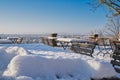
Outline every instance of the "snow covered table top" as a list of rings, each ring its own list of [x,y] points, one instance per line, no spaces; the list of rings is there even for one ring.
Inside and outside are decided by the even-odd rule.
[[[61,47],[62,46],[64,50],[68,47],[70,46],[68,45],[74,42],[84,43],[88,43],[89,41],[81,39],[71,38],[57,38],[56,41],[60,43]]]
[[[73,38],[57,38],[57,41],[66,42],[88,42],[88,40],[79,39]]]

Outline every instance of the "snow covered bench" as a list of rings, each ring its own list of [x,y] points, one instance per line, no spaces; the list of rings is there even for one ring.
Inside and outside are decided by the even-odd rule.
[[[72,45],[70,49],[72,52],[78,53],[91,56],[91,58],[94,51],[95,45],[96,47],[95,43],[91,42],[86,42],[88,43],[72,43]]]
[[[120,73],[120,41],[113,41],[113,42],[115,49],[113,53],[113,57],[112,55],[113,60],[111,60],[111,62],[113,65],[116,71],[116,72]]]

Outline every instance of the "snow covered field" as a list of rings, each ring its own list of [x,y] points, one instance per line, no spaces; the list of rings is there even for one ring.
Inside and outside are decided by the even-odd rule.
[[[113,77],[118,75],[115,71],[111,64],[108,62],[111,60],[109,56],[110,55],[103,57],[94,55],[94,59],[88,56],[77,54],[69,52],[69,50],[64,50],[60,48],[55,48],[38,43],[40,44],[38,44],[0,44],[0,80],[89,80],[92,78],[97,79],[104,78],[108,78]],[[94,54],[97,52],[97,48],[94,53]]]

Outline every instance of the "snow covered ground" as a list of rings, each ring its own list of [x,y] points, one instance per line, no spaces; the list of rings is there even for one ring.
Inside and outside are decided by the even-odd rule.
[[[94,53],[94,58],[91,58],[91,57],[79,54],[77,54],[69,52],[69,50],[64,50],[61,48],[56,48],[44,45],[39,43],[40,44],[0,44],[0,80],[89,80],[92,78],[97,79],[104,78],[108,78],[113,77],[118,75],[110,63],[111,58],[107,55],[103,57],[104,56],[96,56],[97,50],[97,48]]]

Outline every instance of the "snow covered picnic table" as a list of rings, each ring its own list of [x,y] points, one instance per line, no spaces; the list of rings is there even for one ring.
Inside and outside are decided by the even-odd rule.
[[[12,43],[16,43],[19,37],[7,37],[7,39],[12,41]]]
[[[71,43],[77,42],[82,43],[88,43],[90,41],[81,39],[71,38],[57,38],[56,40],[59,44],[60,42],[60,44],[63,48],[64,49],[65,49],[71,45]]]
[[[17,43],[21,43],[22,42],[22,38],[18,37],[7,37],[7,39],[0,39],[0,44],[8,44]]]
[[[55,40],[62,42],[66,42],[70,43],[75,42],[81,42],[85,43],[86,42],[90,42],[87,40],[80,39],[72,38],[58,38]]]

